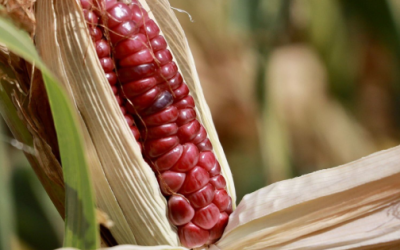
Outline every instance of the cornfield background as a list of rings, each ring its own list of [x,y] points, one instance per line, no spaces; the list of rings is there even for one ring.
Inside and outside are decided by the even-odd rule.
[[[231,0],[171,0],[171,5],[188,13],[177,13],[188,38],[211,112],[234,176],[239,200],[246,194],[277,181],[349,162],[376,151],[399,145],[400,107],[400,15],[400,0],[377,1],[369,0],[338,1],[300,0],[253,0],[249,1]],[[63,237],[63,222],[24,157],[21,150],[30,150],[15,142],[5,129],[2,133],[11,169],[1,169],[0,175],[9,180],[9,194],[15,222],[14,249],[39,250],[54,249],[61,246]],[[4,219],[0,213],[0,224]]]

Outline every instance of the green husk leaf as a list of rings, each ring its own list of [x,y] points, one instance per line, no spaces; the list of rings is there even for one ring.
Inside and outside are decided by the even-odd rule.
[[[76,115],[73,111],[72,105],[65,94],[64,90],[53,75],[39,57],[28,35],[24,32],[18,29],[7,20],[0,18],[0,42],[6,45],[10,51],[22,57],[26,60],[36,65],[42,72],[54,119],[61,154],[66,192],[66,221],[65,240],[64,245],[84,249],[96,249],[98,246],[98,229],[95,214],[94,200],[90,178],[89,177],[87,163],[81,134],[78,124]]]

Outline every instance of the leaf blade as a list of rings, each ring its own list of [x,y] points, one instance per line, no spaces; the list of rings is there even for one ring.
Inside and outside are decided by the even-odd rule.
[[[32,42],[26,33],[18,29],[5,19],[0,18],[0,42],[6,45],[11,51],[36,65],[42,72],[55,124],[61,155],[61,159],[63,166],[64,179],[66,188],[66,229],[64,245],[84,249],[98,249],[99,235],[96,220],[94,198],[85,155],[82,136],[78,126],[77,118],[74,112],[71,104],[57,80],[40,59]],[[78,207],[74,204],[78,202]]]

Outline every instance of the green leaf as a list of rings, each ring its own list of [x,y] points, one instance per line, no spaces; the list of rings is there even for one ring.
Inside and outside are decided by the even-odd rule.
[[[10,188],[9,183],[9,173],[8,175],[9,168],[5,150],[4,143],[2,136],[4,132],[2,129],[2,121],[0,118],[0,195],[1,199],[0,206],[0,217],[1,215],[0,224],[0,250],[6,250],[11,249],[11,240],[14,229],[13,217],[12,210],[12,204]]]
[[[65,233],[64,246],[82,249],[97,249],[99,244],[99,234],[95,214],[95,206],[93,192],[84,149],[82,135],[78,125],[78,121],[72,105],[70,101],[67,97],[64,90],[53,75],[41,60],[29,36],[23,31],[17,28],[7,20],[0,18],[0,42],[4,44],[14,53],[33,63],[41,70],[49,99],[57,134],[61,156],[66,192],[66,200]]]

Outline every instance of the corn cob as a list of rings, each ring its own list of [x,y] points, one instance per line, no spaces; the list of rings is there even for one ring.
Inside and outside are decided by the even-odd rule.
[[[171,54],[157,24],[150,17],[137,1],[129,5],[113,0],[99,1],[81,0],[84,15],[101,64],[127,122],[135,136],[136,140],[142,145],[144,158],[154,170],[160,185],[161,190],[168,200],[168,215],[171,222],[178,227],[179,236],[182,244],[190,248],[212,243],[221,237],[232,209],[232,201],[225,189],[226,183],[212,149],[211,143],[204,128],[196,118],[195,104]]]

